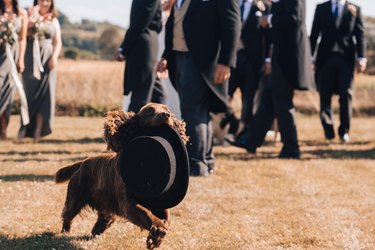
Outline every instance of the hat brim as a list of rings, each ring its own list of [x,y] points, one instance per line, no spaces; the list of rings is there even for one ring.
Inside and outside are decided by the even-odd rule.
[[[185,196],[187,192],[189,181],[189,172],[190,174],[188,155],[185,144],[183,142],[179,134],[173,129],[167,125],[163,125],[156,127],[151,127],[145,128],[135,133],[129,141],[134,138],[142,136],[158,136],[163,138],[169,142],[172,147],[175,156],[176,162],[175,176],[172,184],[167,190],[157,197],[140,197],[133,193],[128,195],[133,195],[139,203],[148,208],[160,208],[164,209],[173,207],[179,204]],[[127,172],[132,171],[128,169],[133,167],[126,163],[127,159],[126,150],[129,145],[126,144],[120,154],[120,167],[122,178],[127,186],[126,180]],[[157,164],[152,166],[153,167],[157,166]],[[147,148],[143,149],[147,151]]]

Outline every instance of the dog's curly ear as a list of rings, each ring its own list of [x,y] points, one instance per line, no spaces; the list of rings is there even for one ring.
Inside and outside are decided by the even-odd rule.
[[[110,111],[105,114],[106,118],[105,122],[104,123],[104,131],[103,136],[105,141],[107,145],[107,148],[115,152],[117,152],[121,151],[121,150],[123,143],[122,137],[120,132],[120,128],[125,124],[130,121],[132,120],[136,113],[132,112],[126,112],[119,110],[116,111]]]
[[[173,120],[173,124],[172,128],[176,130],[180,135],[185,145],[186,145],[189,140],[189,138],[186,134],[186,123],[184,121],[180,120],[179,120],[173,116],[172,118]]]

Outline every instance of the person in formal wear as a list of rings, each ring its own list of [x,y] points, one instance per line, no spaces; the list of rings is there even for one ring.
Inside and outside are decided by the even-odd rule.
[[[254,106],[254,99],[259,83],[262,72],[262,67],[264,63],[270,62],[269,54],[270,48],[270,38],[268,30],[260,27],[258,20],[261,16],[269,14],[270,6],[268,2],[261,0],[240,0],[240,6],[242,26],[240,39],[237,45],[237,56],[236,67],[232,69],[231,76],[229,82],[229,95],[232,99],[235,91],[238,87],[240,89],[242,101],[242,108],[240,121],[247,125],[250,122],[253,116]],[[220,124],[221,128],[224,128],[228,122],[229,124],[229,128],[228,132],[235,135],[239,133],[240,127],[232,109],[229,109]]]
[[[273,121],[273,114],[276,114],[279,129],[283,146],[278,158],[287,158],[300,159],[300,151],[297,134],[295,115],[295,111],[293,102],[294,90],[307,90],[315,88],[315,84],[311,64],[311,51],[305,25],[305,0],[276,0],[272,2],[271,15],[260,17],[260,26],[271,28],[273,45],[272,54],[272,72],[270,82],[270,91],[264,93],[272,96],[272,108],[274,113],[270,111],[271,104],[263,105],[263,110],[258,117],[254,117],[254,124],[252,128],[246,131],[249,131],[232,143],[233,145],[245,148],[250,152],[254,152],[263,140]],[[250,133],[260,133],[257,135],[258,141],[251,140]]]
[[[165,103],[171,111],[177,118],[181,118],[181,114],[180,110],[179,99],[178,94],[172,84],[166,73],[165,75],[160,77],[156,76],[156,84],[159,84],[164,87],[166,94],[166,99]],[[164,46],[165,36],[165,25],[168,18],[170,14],[172,8],[175,2],[175,0],[161,0],[162,4],[162,21],[163,27],[159,35],[159,49],[158,58],[161,58],[165,48]]]
[[[188,150],[191,175],[196,176],[207,176],[214,165],[214,158],[212,150],[213,135],[210,112],[225,112],[228,107],[228,80],[230,76],[230,67],[235,66],[236,45],[240,34],[240,12],[237,0],[209,0],[205,1],[185,0],[177,0],[167,21],[166,28],[165,50],[157,68],[159,74],[164,72],[168,69],[170,78],[179,95],[181,112],[182,117],[186,123],[189,140]]]
[[[55,110],[56,82],[56,78],[58,59],[62,46],[60,25],[57,16],[54,0],[34,0],[33,7],[28,10],[29,22],[27,33],[27,44],[25,58],[26,67],[23,76],[24,87],[28,103],[30,122],[27,126],[22,125],[19,131],[18,138],[21,139],[26,137],[30,137],[37,140],[52,133]]]
[[[366,67],[364,30],[360,7],[345,0],[331,0],[317,5],[313,22],[310,38],[312,55],[317,48],[315,70],[320,97],[320,117],[326,139],[332,140],[335,136],[331,105],[332,94],[338,93],[339,97],[339,103],[340,125],[338,129],[338,134],[342,143],[346,143],[350,141],[349,133],[351,113],[352,87],[354,71],[357,59],[358,72],[363,72]],[[317,42],[319,37],[322,37],[318,46]]]
[[[21,91],[20,96],[24,98],[20,101],[27,106],[26,99],[23,91],[22,84],[18,76],[18,73],[22,73],[25,67],[24,58],[26,43],[27,19],[27,15],[26,11],[20,8],[17,0],[0,0],[0,17],[1,35],[0,48],[0,140],[5,140],[7,136],[6,132],[8,125],[12,107],[13,100],[16,90]],[[26,112],[27,114],[27,107],[24,107]]]
[[[130,24],[120,48],[115,53],[115,58],[119,61],[126,61],[124,75],[124,96],[131,94],[128,111],[138,112],[145,104],[151,101],[159,103],[165,103],[165,91],[160,82],[155,83],[156,76],[155,73],[155,65],[157,61],[158,51],[158,34],[161,30],[162,26],[161,19],[161,0],[138,0],[132,2],[130,17]]]

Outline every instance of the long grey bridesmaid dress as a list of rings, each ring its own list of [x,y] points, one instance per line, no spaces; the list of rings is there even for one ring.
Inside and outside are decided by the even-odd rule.
[[[53,38],[56,32],[55,27],[52,22],[44,23],[43,33],[36,36],[27,38],[27,44],[25,56],[25,69],[23,73],[23,82],[28,104],[29,111],[30,123],[25,126],[21,126],[20,133],[21,134],[25,133],[25,137],[34,137],[36,122],[36,116],[39,112],[43,118],[43,122],[41,134],[41,137],[48,135],[52,132],[52,128],[55,111],[56,76],[56,68],[50,70],[48,64],[53,52]],[[43,68],[43,72],[40,72],[40,79],[35,78],[34,68],[38,64],[34,61],[40,61]],[[40,59],[36,58],[39,56],[37,53],[33,53],[34,44],[37,37],[38,39],[40,54]]]

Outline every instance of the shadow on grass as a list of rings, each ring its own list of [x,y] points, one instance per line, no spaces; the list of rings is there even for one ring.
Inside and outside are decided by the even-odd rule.
[[[86,138],[72,139],[44,139],[38,142],[40,144],[54,144],[71,143],[85,144],[94,143],[105,143],[103,138],[99,137],[95,138],[90,138],[84,137]]]
[[[67,139],[42,139],[37,142],[35,142],[30,138],[28,138],[24,140],[16,140],[12,142],[15,144],[36,144],[34,145],[43,144],[53,144],[72,143],[86,144],[93,143],[104,143],[104,139],[100,137],[93,138],[83,137],[85,138]]]
[[[373,149],[359,150],[341,150],[325,149],[309,150],[305,152],[316,156],[319,158],[330,159],[375,159],[375,148],[371,148]]]
[[[26,174],[23,174],[19,175],[0,175],[0,181],[7,182],[26,181],[35,182],[39,182],[54,181],[55,177],[54,175],[40,175]]]
[[[72,152],[71,151],[63,150],[54,150],[48,151],[44,150],[40,151],[17,151],[11,150],[13,151],[1,152],[0,151],[0,155],[17,155],[26,156],[33,155],[50,154],[56,155],[67,154],[72,154]],[[73,152],[76,153],[80,153],[78,152]]]
[[[277,153],[269,152],[255,153],[257,154],[248,153],[244,152],[246,153],[229,153],[231,154],[225,153],[215,153],[215,156],[219,158],[234,160],[243,161],[257,160],[266,159],[270,159],[275,158],[279,155]]]
[[[337,141],[327,142],[320,140],[303,140],[299,142],[300,146],[326,146],[330,145],[332,146],[339,145],[343,145],[341,142]],[[349,142],[351,143],[347,145],[356,146],[360,146],[367,145],[373,143],[372,141],[355,141],[353,142]]]
[[[79,249],[78,247],[73,245],[70,241],[77,240],[86,241],[92,238],[89,236],[65,236],[57,234],[50,232],[46,232],[34,235],[24,238],[10,238],[5,235],[0,234],[0,249],[18,250],[31,249]]]
[[[323,149],[307,149],[303,150],[302,155],[302,160],[325,159],[375,159],[375,147],[367,149],[333,149],[327,148],[328,144],[314,141],[315,145],[310,142],[306,143],[306,140],[303,144],[310,146],[321,146]],[[223,152],[214,154],[220,158],[227,159],[243,161],[258,160],[265,159],[277,159],[278,155],[278,152],[262,152],[260,149],[256,154],[246,153],[247,152],[235,153],[227,153]],[[350,145],[366,145],[372,142],[359,142],[357,143],[350,143]],[[330,145],[335,145],[331,143]]]

